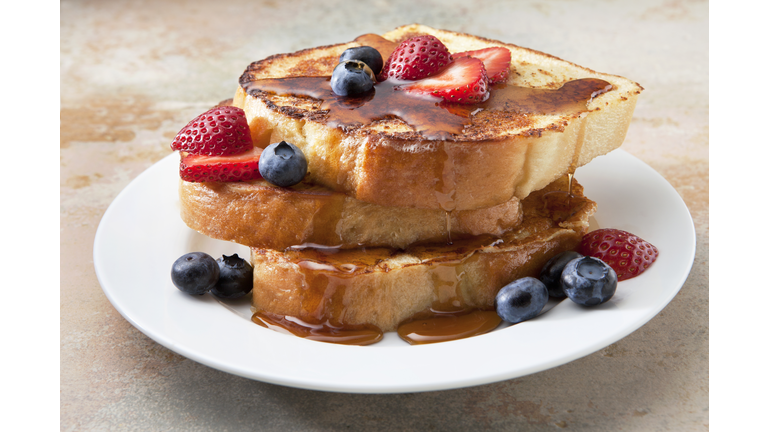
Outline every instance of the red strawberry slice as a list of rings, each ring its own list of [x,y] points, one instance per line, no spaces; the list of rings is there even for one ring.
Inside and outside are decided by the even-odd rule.
[[[212,109],[195,118],[178,133],[171,145],[171,149],[196,154],[218,156],[233,155],[249,151],[254,147],[244,111],[240,108],[229,106],[220,106]]]
[[[618,229],[600,229],[589,233],[583,237],[578,252],[582,254],[598,258],[613,268],[617,275],[619,281],[632,278],[644,272],[658,257],[658,250],[655,246],[633,234]]]
[[[431,76],[441,71],[453,61],[451,54],[442,42],[434,36],[428,35],[421,35],[403,41],[393,52],[387,60],[380,73],[378,80],[383,81],[389,78],[393,78],[401,80],[417,80]]]
[[[236,155],[229,156],[187,155],[182,157],[180,165],[180,179],[190,182],[231,182],[255,180],[261,178],[258,168],[260,156],[263,149],[254,146],[250,151]]]
[[[483,61],[490,83],[504,82],[508,77],[510,71],[511,55],[509,49],[501,47],[491,47],[480,50],[469,51],[453,54],[454,59],[468,56],[477,58]]]
[[[465,104],[484,102],[489,96],[488,88],[489,84],[487,75],[482,61],[472,57],[463,57],[457,59],[441,72],[431,77],[400,87],[400,89],[413,93],[428,95],[443,98],[444,101]]]

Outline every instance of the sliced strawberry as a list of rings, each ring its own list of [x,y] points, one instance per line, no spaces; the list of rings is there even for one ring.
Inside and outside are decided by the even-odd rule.
[[[244,111],[240,108],[229,106],[221,106],[212,109],[195,118],[178,133],[171,145],[171,149],[196,154],[218,156],[232,155],[246,152],[254,148]]]
[[[615,229],[600,229],[589,233],[583,237],[578,252],[584,255],[595,257],[600,259],[613,268],[617,275],[619,281],[629,279],[642,273],[658,258],[658,249],[648,242],[628,232]]]
[[[453,61],[451,54],[442,42],[434,36],[428,35],[421,35],[404,40],[393,52],[384,65],[380,74],[378,80],[383,81],[389,78],[393,78],[401,80],[419,80],[434,75],[442,70]]]
[[[400,89],[413,93],[428,95],[439,97],[448,102],[467,104],[477,103],[485,101],[489,97],[488,86],[488,78],[482,61],[472,57],[463,57],[457,59],[441,72],[431,77],[400,87]]]
[[[499,82],[504,82],[508,77],[510,69],[509,68],[511,61],[511,54],[509,49],[501,47],[491,47],[483,49],[453,54],[454,59],[470,56],[482,60],[491,84]]]
[[[180,165],[180,179],[190,182],[211,182],[215,181],[226,182],[247,181],[261,178],[258,168],[260,157],[263,149],[255,147],[248,152],[230,156],[187,155],[182,157]]]

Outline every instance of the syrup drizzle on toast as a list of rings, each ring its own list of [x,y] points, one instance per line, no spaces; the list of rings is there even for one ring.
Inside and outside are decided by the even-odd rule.
[[[330,87],[330,77],[287,77],[260,79],[241,84],[248,94],[255,97],[262,92],[300,97],[307,97],[321,101],[320,109],[326,111],[325,120],[328,125],[348,131],[387,118],[398,117],[428,140],[450,140],[463,132],[465,126],[472,124],[472,118],[483,110],[508,112],[515,115],[546,114],[574,115],[587,110],[586,105],[594,97],[610,90],[612,86],[608,82],[598,79],[588,78],[569,81],[557,89],[538,89],[522,87],[502,83],[491,86],[491,94],[488,100],[479,104],[464,105],[442,102],[435,98],[414,95],[402,90],[407,81],[387,80],[376,84],[372,90],[360,96],[344,97],[336,95]]]

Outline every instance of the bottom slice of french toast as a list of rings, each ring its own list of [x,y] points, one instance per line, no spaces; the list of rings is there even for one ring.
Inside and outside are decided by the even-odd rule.
[[[337,326],[366,324],[375,326],[384,331],[394,331],[400,323],[425,310],[445,311],[467,309],[492,309],[496,292],[508,283],[524,276],[537,276],[546,261],[562,251],[575,249],[589,228],[588,218],[596,212],[597,204],[583,196],[583,188],[575,180],[568,197],[568,177],[563,177],[522,200],[523,220],[521,225],[501,237],[482,236],[446,243],[414,244],[405,249],[377,248],[340,249],[336,248],[307,248],[282,251],[263,248],[251,248],[251,256],[254,269],[253,310],[297,318],[305,322],[316,324],[328,322]]]

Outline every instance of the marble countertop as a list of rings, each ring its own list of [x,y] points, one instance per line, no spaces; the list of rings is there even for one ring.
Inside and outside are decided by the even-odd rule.
[[[60,203],[61,207],[60,398],[62,431],[117,430],[282,430],[540,430],[603,431],[630,430],[707,430],[709,425],[709,139],[708,2],[687,0],[615,1],[608,0],[491,2],[425,1],[320,2],[231,0],[226,2],[147,1],[143,2],[61,1]],[[102,291],[93,268],[93,239],[100,220],[111,201],[140,173],[170,153],[169,142],[189,120],[217,102],[232,96],[246,64],[272,54],[350,40],[363,33],[379,33],[412,22],[479,35],[539,50],[597,70],[628,77],[644,86],[623,149],[650,165],[671,183],[690,209],[696,228],[697,251],[691,274],[675,299],[650,322],[620,341],[576,361],[529,376],[476,387],[435,392],[383,395],[357,395],[293,389],[246,379],[201,365],[165,348],[138,331],[115,310]]]

